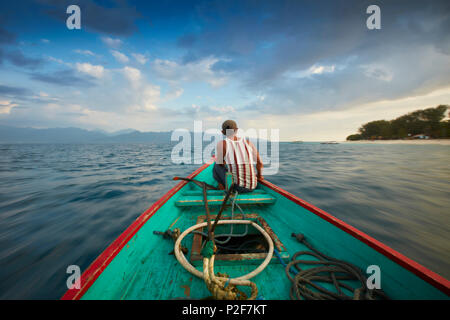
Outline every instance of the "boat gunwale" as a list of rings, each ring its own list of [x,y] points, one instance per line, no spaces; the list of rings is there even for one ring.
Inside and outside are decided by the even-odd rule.
[[[259,183],[276,192],[337,227],[362,242],[391,260],[419,277],[445,294],[450,295],[450,281],[375,239],[319,208],[294,195],[272,183],[264,179],[265,180],[258,180]],[[113,242],[99,255],[83,273],[81,277],[81,285],[80,289],[68,289],[62,297],[61,300],[79,300],[114,258],[128,242],[151,217],[173,196],[183,187],[189,182],[183,180],[178,183],[149,208],[145,211]],[[192,179],[214,162],[215,156],[189,175],[188,178]]]

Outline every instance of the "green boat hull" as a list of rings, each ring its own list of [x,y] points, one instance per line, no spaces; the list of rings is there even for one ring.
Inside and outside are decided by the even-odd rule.
[[[69,289],[62,299],[168,299],[201,299],[211,296],[203,280],[187,272],[170,252],[174,249],[174,242],[153,232],[179,228],[181,232],[198,223],[198,217],[205,214],[199,186],[183,181],[145,212],[109,247],[93,263],[82,275],[80,289]],[[352,263],[365,272],[368,266],[375,265],[380,267],[381,289],[392,299],[448,299],[449,287],[448,281],[359,231],[315,207],[269,183],[269,182],[259,184],[254,196],[248,195],[239,201],[245,213],[259,218],[271,229],[272,235],[283,246],[278,247],[286,263],[297,251],[309,250],[290,235],[293,233],[302,233],[313,246],[325,254]],[[289,293],[292,285],[285,272],[285,268],[278,258],[274,256],[269,265],[259,274],[250,280],[257,284],[259,297],[263,299],[290,299]],[[238,277],[253,271],[262,260],[260,255],[250,255],[244,258],[217,260],[214,268],[215,272],[227,273],[230,277]],[[206,164],[190,176],[216,186],[212,176],[212,165]],[[208,191],[209,199],[218,201],[209,203],[213,216],[219,209],[220,197],[217,191]],[[187,236],[182,244],[189,249],[187,258],[192,260],[194,236]],[[202,263],[192,261],[198,270],[202,270]],[[224,211],[225,218],[231,216],[230,207]],[[256,204],[251,204],[254,197]]]

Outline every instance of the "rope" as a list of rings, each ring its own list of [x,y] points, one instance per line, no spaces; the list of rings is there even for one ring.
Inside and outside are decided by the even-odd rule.
[[[230,230],[228,234],[221,234],[215,235],[214,240],[215,244],[224,244],[228,243],[231,239],[233,237],[245,237],[248,233],[248,225],[246,225],[245,231],[241,234],[234,234],[233,231],[233,225],[230,225]],[[238,197],[238,192],[236,191],[233,197],[231,211],[231,219],[235,218],[234,217],[234,212],[235,206],[238,208],[243,216],[243,219],[246,219],[246,216],[244,212],[240,206],[236,203],[237,195]],[[194,233],[199,234],[205,237],[208,237],[208,234],[204,232],[198,231],[194,231]],[[222,237],[228,237],[224,240],[219,240],[216,238],[220,238]]]
[[[201,253],[203,257],[210,258],[214,255],[214,242],[212,240],[208,240],[206,244],[202,250]]]
[[[285,267],[285,271],[292,284],[290,292],[290,296],[292,300],[299,300],[303,299],[310,300],[374,300],[378,297],[383,298],[388,298],[381,290],[369,289],[366,283],[367,279],[359,268],[350,263],[327,256],[310,245],[302,234],[291,234],[312,251],[300,251],[294,254],[291,261]],[[356,289],[349,285],[343,282],[345,280],[355,280],[360,283],[360,287]],[[324,283],[333,284],[337,292],[326,289],[318,283]],[[306,255],[314,257],[318,260],[302,260],[297,258]],[[318,266],[306,269],[300,269],[299,264],[314,265]],[[345,291],[353,293],[348,296]],[[293,277],[290,273],[293,273]]]
[[[208,289],[212,294],[215,299],[222,300],[247,300],[247,296],[244,292],[238,289],[235,284],[230,284],[231,280],[226,274],[222,274],[218,273],[218,278],[214,274],[214,255],[210,258],[204,258],[203,263],[203,271],[204,279]],[[255,300],[258,295],[258,291],[255,283],[247,280],[240,285],[249,286],[251,289],[251,295],[248,300]]]
[[[207,201],[207,188],[206,184],[203,184],[203,192],[205,211],[206,211],[208,235],[208,240],[212,242],[214,246],[214,235],[213,231],[211,227],[211,221],[209,207]]]
[[[189,228],[176,238],[174,250],[176,258],[185,269],[191,273],[204,279],[208,289],[213,295],[214,299],[225,300],[246,300],[248,296],[236,287],[239,286],[247,286],[251,288],[251,295],[248,299],[253,300],[258,297],[258,291],[255,283],[248,280],[262,271],[269,263],[272,257],[274,248],[272,240],[266,231],[252,221],[248,220],[226,220],[220,221],[222,213],[230,196],[234,190],[234,184],[228,189],[220,209],[212,226],[211,223],[210,213],[207,201],[207,188],[215,188],[203,182],[191,179],[175,177],[175,180],[180,179],[190,181],[202,187],[204,203],[208,222],[195,225]],[[232,279],[228,275],[218,273],[217,278],[214,273],[214,260],[216,247],[214,243],[215,239],[214,232],[217,224],[246,224],[246,230],[244,234],[248,233],[248,224],[250,224],[260,231],[266,239],[269,245],[269,251],[264,261],[258,268],[246,275],[241,277]],[[184,237],[192,231],[206,225],[208,228],[208,240],[202,250],[203,260],[203,273],[194,268],[186,259],[184,255],[181,251],[181,242]],[[234,214],[234,206],[236,198],[234,196],[232,208],[232,214]],[[227,243],[231,239],[231,235],[226,241],[221,243]],[[231,227],[231,234],[233,230]]]
[[[268,253],[261,265],[251,272],[243,276],[235,278],[231,278],[227,276],[221,275],[216,277],[214,274],[214,255],[209,258],[204,258],[203,263],[203,272],[200,271],[193,267],[187,260],[185,256],[181,251],[180,245],[182,240],[190,233],[194,230],[205,227],[208,224],[205,222],[192,226],[186,230],[177,238],[174,249],[175,256],[181,265],[190,273],[200,278],[204,279],[210,292],[211,292],[216,299],[242,299],[246,298],[245,294],[237,289],[236,286],[248,286],[252,288],[252,295],[247,299],[255,299],[257,296],[257,289],[255,284],[248,280],[259,274],[270,262],[272,258],[274,250],[273,242],[269,235],[264,229],[254,222],[249,220],[223,220],[216,223],[219,224],[250,224],[260,232],[263,234],[269,245]],[[224,283],[230,282],[226,287]]]
[[[214,234],[215,229],[217,225],[226,206],[228,200],[234,190],[235,186],[235,184],[232,184],[228,190],[224,199],[222,203],[222,205],[217,215],[211,230],[212,234]],[[204,200],[207,204],[207,199],[205,194]]]
[[[230,226],[230,230],[228,234],[224,234],[218,235],[215,237],[222,237],[227,236],[228,238],[224,240],[219,240],[215,239],[215,242],[220,244],[224,244],[228,243],[231,239],[233,237],[243,237],[247,235],[248,231],[248,225],[246,225],[245,233],[241,234],[233,234],[233,229],[234,225],[233,224]],[[239,192],[235,191],[232,201],[231,214],[231,219],[235,218],[234,217],[234,211],[235,205],[237,205],[243,216],[243,219],[246,219],[245,214],[238,204],[236,204],[236,198],[237,200],[238,193]]]

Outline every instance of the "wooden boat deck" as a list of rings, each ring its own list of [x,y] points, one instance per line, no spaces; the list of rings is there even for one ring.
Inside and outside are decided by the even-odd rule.
[[[200,189],[190,182],[157,203],[157,210],[151,208],[145,213],[117,240],[100,256],[82,276],[82,290],[69,290],[64,298],[101,299],[199,299],[211,296],[203,280],[187,272],[169,252],[173,250],[174,242],[159,235],[154,235],[152,231],[164,231],[168,229],[178,228],[182,231],[195,224],[199,215],[204,215],[204,208],[200,206],[175,206],[176,202],[189,193],[194,194]],[[312,245],[327,255],[353,263],[365,271],[369,265],[378,265],[381,269],[381,287],[391,299],[449,299],[443,291],[448,290],[448,281],[430,272],[424,276],[419,271],[420,266],[374,240],[359,241],[362,233],[350,227],[340,227],[341,221],[327,216],[328,221],[315,212],[302,206],[285,196],[281,196],[268,182],[265,186],[259,183],[258,190],[277,199],[275,203],[240,205],[246,213],[256,213],[265,220],[285,247],[291,258],[296,251],[309,250],[290,235],[294,233],[302,233]],[[262,299],[288,299],[291,283],[285,273],[285,267],[274,258],[266,269],[250,280],[256,283]],[[216,263],[214,272],[223,272],[235,277],[244,275],[256,268],[258,261],[244,260],[225,263]],[[203,170],[197,171],[196,179],[213,184],[211,167],[204,166]],[[189,249],[188,260],[191,253],[193,234],[184,239],[184,245]],[[218,211],[218,207],[211,206],[211,215]],[[224,213],[230,216],[230,207]],[[439,282],[442,288],[438,289]]]
[[[116,257],[83,297],[83,299],[98,298],[101,291],[101,299],[181,299],[187,298],[196,299],[201,299],[211,295],[202,279],[197,278],[189,273],[179,264],[174,255],[169,255],[175,245],[171,239],[164,239],[160,236],[153,234],[153,231],[166,231],[170,226],[184,230],[197,223],[197,217],[205,214],[202,207],[184,207],[177,212],[166,213],[166,218],[169,214],[172,218],[157,224],[155,220],[143,226],[138,235],[134,237],[126,247]],[[289,299],[290,282],[286,276],[283,265],[274,260],[264,271],[252,280],[256,283],[264,283],[264,286],[258,286],[259,294],[265,297],[270,297],[280,299]],[[259,261],[232,261],[225,263],[218,261],[215,267],[215,272],[225,272],[233,278],[247,273],[256,268]],[[279,219],[267,212],[262,208],[258,208],[258,214],[263,217],[271,227],[276,229],[276,225],[280,223]],[[306,249],[287,233],[281,240],[287,247],[293,247],[297,250]],[[189,235],[183,243],[190,250],[187,255],[188,261],[191,253],[193,235]],[[211,208],[211,214],[217,213],[218,208]],[[116,278],[119,273],[125,281]],[[285,232],[291,232],[298,231],[293,228]],[[246,206],[244,210],[255,211]],[[230,215],[229,208],[225,214]],[[133,269],[133,273],[127,272]],[[202,270],[201,266],[197,269]]]

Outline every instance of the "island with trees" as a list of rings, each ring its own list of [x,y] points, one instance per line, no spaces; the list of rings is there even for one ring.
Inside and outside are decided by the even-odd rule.
[[[348,141],[367,140],[387,140],[410,139],[446,139],[450,138],[450,120],[445,120],[445,115],[450,105],[440,105],[434,108],[429,108],[422,110],[417,110],[389,121],[385,120],[380,120],[372,121],[362,125],[359,129],[357,134],[350,135],[346,138]]]

